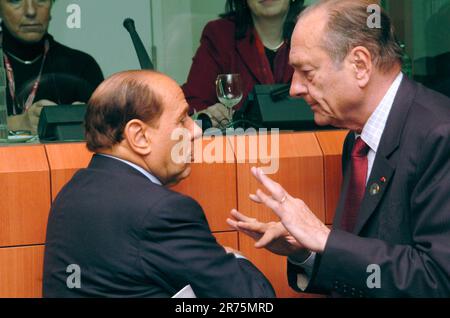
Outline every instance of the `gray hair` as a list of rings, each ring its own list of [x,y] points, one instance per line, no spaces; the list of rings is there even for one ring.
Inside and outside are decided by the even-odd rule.
[[[335,63],[340,64],[352,49],[358,46],[362,46],[368,49],[372,56],[372,60],[377,67],[382,71],[388,71],[395,65],[401,65],[403,52],[395,37],[394,28],[389,17],[385,11],[381,9],[381,28],[369,27],[367,22],[370,14],[367,11],[369,5],[378,2],[371,0],[322,0],[309,7],[300,14],[299,20],[317,9],[322,8],[326,9],[328,15],[328,19],[321,45]]]

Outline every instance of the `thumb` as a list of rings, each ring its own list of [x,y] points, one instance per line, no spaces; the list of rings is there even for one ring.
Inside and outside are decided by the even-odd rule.
[[[270,244],[274,239],[274,235],[273,232],[270,231],[266,231],[262,237],[255,243],[255,248],[263,248]]]

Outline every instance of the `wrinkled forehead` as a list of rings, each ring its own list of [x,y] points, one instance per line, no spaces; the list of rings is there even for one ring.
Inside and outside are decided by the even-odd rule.
[[[301,16],[297,22],[295,28],[293,32],[292,41],[293,44],[300,44],[304,45],[308,47],[316,45],[324,35],[329,17],[327,12],[326,7],[314,9]]]
[[[312,50],[322,50],[323,39],[325,34],[328,17],[328,14],[322,9],[317,9],[303,16],[301,16],[296,25],[292,36],[291,43],[290,59],[306,59]]]
[[[177,112],[183,112],[187,107],[187,103],[183,92],[180,86],[172,79],[166,76],[160,74],[156,74],[156,76],[148,79],[149,83],[160,97],[165,111]]]

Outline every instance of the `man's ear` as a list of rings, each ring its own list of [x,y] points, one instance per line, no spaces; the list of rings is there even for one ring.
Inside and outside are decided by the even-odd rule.
[[[348,58],[354,72],[354,75],[359,87],[362,88],[366,87],[370,79],[373,69],[372,57],[370,51],[366,48],[362,46],[354,47],[348,56]]]
[[[149,126],[140,120],[134,119],[129,121],[125,127],[124,132],[124,137],[127,141],[128,144],[133,151],[138,154],[142,156],[146,156],[150,154],[152,149],[151,140],[151,135],[150,131]]]

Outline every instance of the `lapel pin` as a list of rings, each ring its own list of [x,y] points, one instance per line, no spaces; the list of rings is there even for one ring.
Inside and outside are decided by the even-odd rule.
[[[386,183],[387,181],[386,177],[381,177],[380,180],[382,183]]]
[[[370,186],[369,191],[370,195],[374,196],[378,194],[380,191],[380,186],[376,183],[375,183]]]

